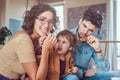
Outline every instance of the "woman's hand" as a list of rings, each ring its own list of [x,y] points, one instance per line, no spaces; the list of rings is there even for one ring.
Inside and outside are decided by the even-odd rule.
[[[44,54],[46,51],[49,51],[49,49],[53,48],[55,44],[57,41],[56,37],[52,34],[51,33],[47,35],[49,36],[44,40],[44,41],[42,45],[42,50]]]
[[[44,41],[47,37],[48,36],[42,36],[44,37],[40,37],[39,40],[39,44],[41,47]]]

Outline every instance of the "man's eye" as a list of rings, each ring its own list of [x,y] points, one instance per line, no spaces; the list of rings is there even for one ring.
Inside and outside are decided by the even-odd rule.
[[[84,24],[83,25],[86,29],[87,26]]]
[[[94,30],[89,30],[90,32],[94,32]]]

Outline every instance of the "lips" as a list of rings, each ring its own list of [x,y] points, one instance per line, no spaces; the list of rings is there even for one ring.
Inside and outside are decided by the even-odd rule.
[[[57,48],[57,50],[61,51],[63,49],[61,48]]]
[[[42,32],[46,35],[48,35],[49,31],[46,29],[41,29]]]

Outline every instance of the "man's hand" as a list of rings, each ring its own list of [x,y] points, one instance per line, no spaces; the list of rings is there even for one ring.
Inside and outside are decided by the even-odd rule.
[[[99,40],[95,37],[91,35],[92,36],[88,36],[87,39],[86,43],[87,42],[92,48],[93,46],[93,49],[97,52],[99,52],[101,50],[99,46]]]
[[[87,42],[90,46],[94,48],[94,50],[100,49],[99,48],[99,40],[95,37],[91,35],[92,36],[88,36],[87,38]]]
[[[95,75],[96,74],[96,70],[91,68],[92,69],[90,69],[86,71],[85,70],[85,75],[83,76],[87,77],[91,77]]]

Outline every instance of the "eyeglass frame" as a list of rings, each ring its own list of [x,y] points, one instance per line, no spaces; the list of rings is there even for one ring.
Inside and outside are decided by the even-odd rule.
[[[38,19],[40,23],[44,25],[44,24],[48,23],[49,26],[54,26],[55,22],[55,21],[51,19],[49,20],[45,19],[47,18],[43,16],[37,16],[37,20]]]

